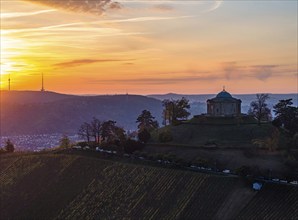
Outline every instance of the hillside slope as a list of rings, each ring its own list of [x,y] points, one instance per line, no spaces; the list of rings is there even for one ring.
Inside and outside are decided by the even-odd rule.
[[[38,92],[20,92],[18,93],[12,93],[11,96],[7,95],[1,101],[1,135],[43,134],[46,133],[65,133],[73,134],[77,133],[79,127],[82,123],[91,121],[94,116],[102,120],[115,120],[119,126],[129,129],[136,129],[136,119],[141,112],[145,109],[149,110],[157,119],[161,121],[162,106],[161,101],[143,96],[131,95],[99,96],[71,96],[60,94],[45,92],[46,93]]]
[[[252,146],[252,141],[253,139],[269,137],[273,133],[274,127],[270,124],[264,124],[260,126],[256,124],[216,124],[185,123],[175,126],[169,126],[161,128],[154,134],[153,141],[155,142],[159,142],[158,134],[165,132],[171,134],[172,140],[168,144],[184,144],[194,146],[214,145],[226,147],[233,147]]]
[[[181,170],[132,164],[82,156],[66,155],[56,155],[48,153],[37,155],[9,155],[1,156],[0,163],[1,170],[0,177],[1,219],[127,219],[217,219],[238,217],[242,219],[255,219],[259,216],[282,219],[294,219],[298,217],[297,187],[265,186],[263,191],[257,193],[244,186],[238,178],[230,177],[223,177]]]

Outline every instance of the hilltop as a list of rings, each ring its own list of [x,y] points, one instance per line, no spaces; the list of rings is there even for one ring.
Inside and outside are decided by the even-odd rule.
[[[102,120],[115,120],[119,126],[129,129],[136,129],[136,124],[135,122],[138,115],[145,109],[149,110],[161,122],[162,105],[161,101],[143,96],[137,95],[117,95],[85,96],[67,95],[50,92],[19,91],[1,91],[1,135],[41,134],[48,133],[65,133],[76,134],[81,124],[92,119],[92,117],[96,117]]]
[[[164,127],[160,128],[156,133],[169,133],[172,139],[172,140],[166,143],[175,144],[182,144],[194,146],[199,146],[214,145],[224,147],[251,147],[253,139],[269,137],[273,131],[274,127],[271,123],[265,124],[258,126],[256,120],[246,123],[237,123],[236,119],[232,118],[221,118],[203,117],[202,122],[200,121],[201,119],[195,118],[177,125],[171,125]],[[156,134],[154,136],[155,141],[159,141]]]
[[[37,91],[0,91],[0,99],[1,103],[22,104],[29,104],[46,103],[53,102],[69,98],[73,98],[76,96],[74,95],[70,95],[47,91],[43,92]]]
[[[98,157],[88,157],[84,155],[75,155],[47,153],[41,154],[1,155],[0,190],[1,206],[0,211],[2,219],[128,219],[253,219],[257,218],[264,219],[294,219],[298,217],[298,187],[266,184],[260,192],[254,191],[237,177],[219,176],[170,168],[138,164],[134,162],[126,162],[122,160],[111,160]]]

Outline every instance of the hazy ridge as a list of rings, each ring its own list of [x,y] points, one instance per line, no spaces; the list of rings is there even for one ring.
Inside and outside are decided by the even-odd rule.
[[[26,91],[1,91],[1,135],[43,134],[46,133],[61,133],[72,134],[76,133],[80,125],[86,121],[90,121],[92,117],[96,117],[102,120],[115,120],[118,124],[128,130],[132,130],[136,129],[136,119],[142,110],[146,109],[150,111],[161,124],[162,121],[162,105],[161,100],[166,99],[176,99],[184,97],[190,100],[191,107],[190,111],[192,115],[200,114],[206,112],[206,100],[216,95],[191,95],[173,94],[141,96],[142,95],[101,95],[87,96],[69,95],[52,92]],[[267,101],[270,108],[281,99],[293,98],[294,105],[297,105],[297,94],[270,94],[271,98]],[[242,100],[242,112],[246,113],[248,109],[250,102],[255,99],[255,94],[249,95],[233,95]]]

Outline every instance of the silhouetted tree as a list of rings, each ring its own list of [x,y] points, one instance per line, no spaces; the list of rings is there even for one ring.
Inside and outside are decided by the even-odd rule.
[[[286,100],[280,100],[277,104],[273,106],[276,117],[273,121],[273,125],[278,126],[276,127],[284,126],[284,128],[288,130],[291,135],[294,135],[297,131],[298,133],[298,107],[296,107],[292,106],[293,103],[291,98]]]
[[[123,128],[116,126],[116,121],[109,120],[102,123],[101,132],[101,136],[103,141],[107,143],[114,143],[118,145],[121,145],[126,139],[125,131]]]
[[[152,116],[150,111],[146,110],[143,110],[141,114],[138,117],[136,123],[138,123],[138,138],[142,143],[146,143],[151,137],[150,132],[159,127],[158,122],[154,119],[156,118]]]
[[[169,100],[167,99],[162,101],[164,109],[163,112],[163,123],[164,125],[171,124],[175,123],[177,120],[186,119],[187,119],[190,114],[187,110],[190,108],[189,100],[183,97],[182,99],[178,100]]]
[[[99,143],[101,137],[102,127],[102,122],[98,119],[94,117],[91,122],[90,127],[91,125],[91,133],[94,138],[94,141],[97,143]]]
[[[147,143],[151,137],[150,133],[147,129],[143,129],[138,132],[138,137],[139,141],[141,141],[143,143]]]
[[[14,149],[14,145],[10,140],[9,138],[6,142],[6,144],[4,148],[6,151],[6,152],[10,152],[10,153],[14,152],[15,148]]]
[[[158,122],[154,119],[156,118],[152,116],[151,112],[147,110],[143,110],[141,114],[138,117],[136,123],[138,123],[138,130],[141,131],[145,129],[150,132],[151,131],[159,127]]]
[[[90,124],[86,122],[82,124],[79,129],[78,134],[80,137],[84,139],[88,142],[90,142],[90,140],[92,133],[92,128]]]
[[[105,121],[102,123],[101,132],[102,140],[108,142],[110,142],[111,141],[114,134],[112,133],[114,133],[114,129],[116,125],[116,121],[108,120],[109,121]]]
[[[113,139],[114,137],[114,141],[116,141],[117,145],[124,145],[122,144],[126,141],[126,137],[125,130],[123,128],[116,126],[114,128],[114,132],[113,132],[114,134]]]
[[[261,121],[269,121],[271,117],[271,111],[267,106],[266,100],[269,99],[269,95],[267,94],[258,94],[256,95],[257,99],[255,101],[251,102],[249,111],[248,112],[249,115],[253,115],[257,120],[258,121],[258,125],[260,125]]]

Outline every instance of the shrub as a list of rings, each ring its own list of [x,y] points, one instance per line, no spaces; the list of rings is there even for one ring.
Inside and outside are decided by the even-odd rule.
[[[162,131],[159,135],[159,141],[163,143],[172,141],[173,139],[173,138],[170,132],[168,131],[164,131],[163,133]]]
[[[6,152],[11,152],[9,153],[14,152],[15,148],[14,149],[14,145],[10,140],[9,138],[6,142],[6,144],[4,148],[5,148]]]
[[[246,176],[251,174],[252,172],[251,167],[247,166],[242,166],[240,167],[235,170],[235,173],[240,176]]]
[[[62,148],[69,148],[70,146],[70,139],[67,137],[69,136],[63,135],[59,142],[60,143],[59,147]]]
[[[137,151],[141,151],[143,149],[144,145],[144,144],[141,143],[141,142],[130,139],[127,139],[124,144],[124,151],[125,153],[129,153],[129,154],[134,152]]]

